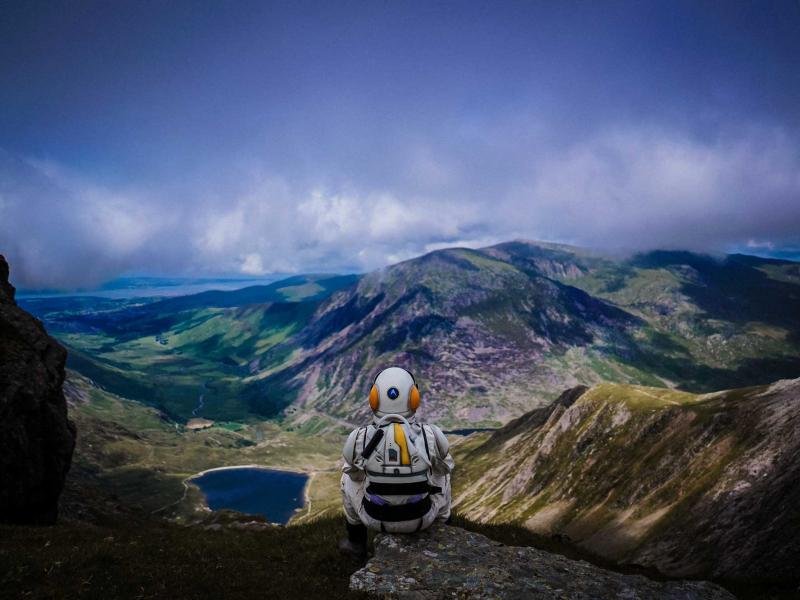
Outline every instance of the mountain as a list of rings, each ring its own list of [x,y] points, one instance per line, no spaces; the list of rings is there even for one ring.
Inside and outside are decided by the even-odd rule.
[[[269,352],[282,352],[290,345],[294,351],[289,361],[264,378],[253,407],[260,411],[263,400],[274,405],[274,398],[296,398],[290,411],[302,415],[314,410],[348,419],[364,418],[368,409],[363,399],[372,377],[384,364],[404,364],[420,377],[427,400],[425,415],[460,422],[493,422],[519,414],[524,406],[520,399],[534,397],[548,389],[551,381],[573,381],[573,362],[566,352],[592,343],[610,344],[638,319],[580,290],[540,275],[525,273],[508,263],[473,250],[441,250],[364,276],[355,286],[336,293],[323,303],[303,329]]]
[[[232,292],[213,292],[138,304],[98,302],[96,311],[84,300],[58,306],[50,299],[28,304],[70,350],[70,366],[115,394],[149,403],[178,420],[198,416],[214,419],[282,418],[292,426],[304,427],[307,420],[326,419],[331,426],[363,420],[369,412],[364,398],[375,373],[388,364],[405,365],[417,375],[423,392],[423,417],[450,427],[496,427],[544,403],[566,387],[612,381],[703,392],[800,376],[800,264],[739,255],[714,257],[686,252],[653,252],[625,257],[612,257],[569,246],[516,240],[479,250],[443,249],[361,276],[310,276]]]
[[[445,249],[374,272],[323,300],[304,326],[264,354],[271,367],[248,378],[251,410],[266,415],[291,402],[285,413],[293,420],[318,412],[353,421],[365,419],[368,411],[364,398],[372,376],[388,363],[406,366],[418,376],[423,390],[425,418],[456,426],[498,425],[540,404],[566,387],[606,380],[683,389],[698,392],[800,375],[800,264],[738,255],[719,258],[683,252],[658,252],[615,259],[568,246],[516,241],[479,250]]]
[[[457,448],[456,461],[460,470],[455,480],[454,503],[462,514],[480,521],[517,523],[543,534],[565,535],[582,547],[615,561],[655,567],[670,576],[695,576],[776,581],[793,578],[800,563],[800,542],[797,537],[800,507],[800,378],[766,385],[698,395],[667,389],[606,383],[567,391],[550,405],[525,414],[490,435],[475,435]]]
[[[68,419],[66,402],[62,389],[65,373],[64,366],[66,354],[63,348],[47,334],[41,323],[16,305],[14,289],[8,281],[9,268],[4,257],[0,254],[0,523],[54,523],[58,513],[58,501],[71,460],[75,441],[75,427]]]
[[[618,260],[563,246],[546,246],[512,241],[487,250],[494,255],[503,257],[527,272],[545,272],[560,281],[580,288],[645,320],[650,327],[638,344],[636,360],[648,370],[691,391],[709,391],[725,387],[769,382],[780,377],[796,377],[800,371],[800,263],[742,255],[712,256],[676,251],[655,251]]]

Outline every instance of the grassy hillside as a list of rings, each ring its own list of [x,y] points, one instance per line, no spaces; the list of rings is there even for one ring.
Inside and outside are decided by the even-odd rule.
[[[68,366],[88,377],[97,385],[117,395],[149,403],[178,421],[200,416],[224,421],[253,417],[243,380],[252,373],[267,371],[287,358],[282,353],[265,354],[274,346],[300,330],[310,318],[320,299],[336,290],[354,283],[358,277],[348,276],[298,276],[263,286],[254,286],[235,291],[211,292],[154,301],[116,301],[89,298],[35,299],[25,301],[25,307],[44,319],[47,326],[69,350]],[[261,402],[262,412],[270,412],[267,402]],[[281,409],[282,405],[271,408],[273,413]]]
[[[556,279],[610,302],[645,321],[649,327],[639,335],[630,358],[646,370],[687,390],[698,392],[767,382],[783,377],[797,377],[800,372],[800,263],[740,255],[714,257],[686,252],[657,251],[616,260],[565,246],[552,246],[514,242],[496,246],[485,251],[511,262],[527,272],[544,272]]]
[[[52,527],[22,527],[0,526],[0,598],[83,598],[104,600],[108,598],[131,599],[154,598],[192,599],[213,597],[247,600],[254,598],[365,598],[363,594],[348,592],[349,576],[362,565],[338,552],[337,545],[344,529],[340,518],[324,518],[302,525],[261,529],[253,531],[230,526],[216,530],[198,526],[184,527],[132,517],[111,525],[62,524]],[[478,532],[507,545],[534,547],[596,564],[604,568],[664,579],[658,573],[638,567],[619,567],[561,540],[534,534],[521,528],[507,525],[483,525],[456,516],[454,525]],[[795,597],[795,588],[783,585],[718,581],[740,598],[752,600],[788,600]]]
[[[196,488],[183,484],[186,478],[206,469],[228,465],[256,464],[311,473],[308,493],[312,504],[300,516],[306,519],[328,512],[338,499],[338,486],[332,488],[331,480],[338,477],[336,466],[342,442],[348,431],[341,430],[311,435],[305,430],[287,431],[273,422],[253,422],[219,421],[207,429],[192,431],[151,407],[119,397],[95,386],[89,380],[71,371],[65,388],[70,405],[70,417],[76,423],[79,433],[72,466],[61,501],[62,515],[69,520],[95,520],[105,515],[114,522],[118,515],[145,514],[188,522],[204,518],[205,512],[198,510],[201,499]]]
[[[795,458],[800,450],[800,379],[773,384],[700,395],[664,389],[606,383],[565,394],[552,404],[523,416],[492,434],[474,435],[455,449],[460,469],[454,488],[454,501],[461,512],[479,521],[516,523],[541,533],[566,535],[580,545],[613,560],[649,565],[678,576],[703,574],[739,578],[770,577],[774,579],[791,578],[800,557],[800,547],[795,534],[800,514],[800,471]]]

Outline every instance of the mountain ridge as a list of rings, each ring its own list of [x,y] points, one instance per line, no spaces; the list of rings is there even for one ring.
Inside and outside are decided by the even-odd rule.
[[[528,413],[489,435],[477,436],[456,448],[456,459],[462,468],[454,490],[454,506],[468,517],[485,522],[513,522],[540,533],[566,535],[581,546],[617,562],[628,562],[654,567],[671,576],[708,576],[732,578],[792,578],[800,555],[795,526],[800,518],[800,468],[794,459],[800,451],[800,378],[756,386],[698,395],[672,390],[606,383],[568,390],[548,406]]]
[[[429,393],[426,416],[452,423],[498,424],[532,408],[529,400],[551,396],[564,387],[610,380],[703,391],[800,374],[800,316],[800,283],[792,280],[795,263],[728,258],[722,261],[689,253],[659,252],[636,256],[624,262],[565,247],[512,242],[478,250],[442,249],[364,276],[357,285],[339,291],[323,301],[305,328],[284,344],[293,345],[294,357],[253,381],[266,380],[251,402],[258,413],[258,397],[282,396],[293,400],[289,416],[317,406],[340,417],[358,420],[367,414],[357,400],[381,364],[399,363],[414,371]],[[492,392],[492,407],[485,405],[489,388]]]
[[[564,245],[514,241],[480,249],[446,248],[335,284],[314,296],[276,303],[221,307],[179,306],[200,302],[196,296],[114,311],[107,304],[94,316],[79,302],[73,309],[41,315],[71,350],[72,366],[121,394],[156,406],[178,419],[190,416],[202,391],[184,376],[194,372],[195,380],[210,381],[203,416],[214,419],[275,418],[300,426],[308,414],[330,414],[331,420],[357,422],[368,416],[364,398],[372,377],[383,365],[397,363],[412,370],[423,388],[423,418],[440,421],[445,427],[496,427],[543,403],[564,388],[607,380],[701,392],[800,375],[800,277],[796,263],[730,255],[721,259],[684,252],[659,251],[619,259]],[[175,391],[166,397],[151,387],[155,379]]]

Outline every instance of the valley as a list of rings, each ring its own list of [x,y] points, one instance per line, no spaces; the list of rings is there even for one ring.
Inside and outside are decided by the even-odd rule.
[[[800,274],[797,263],[737,255],[713,257],[685,252],[655,252],[619,259],[568,246],[516,241],[477,250],[444,249],[361,276],[302,276],[236,291],[215,292],[116,306],[108,299],[61,299],[27,299],[22,301],[69,349],[69,366],[111,393],[148,404],[179,423],[193,416],[223,421],[274,420],[300,430],[332,429],[363,420],[369,412],[362,399],[370,379],[383,364],[400,363],[416,373],[425,390],[424,416],[450,429],[497,427],[524,412],[540,406],[568,387],[611,381],[700,392],[765,383],[800,373]],[[196,411],[198,396],[204,397],[202,415]]]
[[[306,494],[310,502],[294,517],[302,520],[328,513],[338,506],[338,473],[336,467],[343,431],[310,436],[304,431],[288,431],[276,424],[266,421],[247,425],[236,422],[216,422],[212,427],[201,430],[191,430],[168,420],[154,408],[115,395],[95,386],[87,378],[69,371],[66,392],[71,417],[81,433],[78,437],[73,464],[62,499],[62,516],[70,520],[107,521],[128,514],[148,514],[182,523],[203,520],[208,516],[198,489],[186,481],[200,472],[218,467],[254,464],[309,474]]]
[[[800,0],[553,2],[417,1],[5,0],[0,9],[0,600],[336,600],[800,600],[800,4]]]
[[[375,371],[389,363],[414,370],[423,390],[422,418],[449,430],[458,469],[453,485],[456,510],[476,526],[504,523],[533,532],[540,540],[559,539],[602,560],[645,566],[673,576],[712,576],[726,580],[786,582],[798,548],[784,533],[792,530],[798,474],[788,457],[796,455],[796,382],[774,382],[800,374],[800,274],[797,263],[734,255],[720,258],[677,252],[657,252],[620,259],[566,246],[517,241],[478,250],[448,248],[360,276],[301,276],[251,288],[168,298],[25,298],[19,303],[39,317],[69,352],[65,394],[79,433],[73,463],[61,501],[61,514],[68,523],[108,523],[143,518],[201,527],[267,525],[263,520],[226,511],[209,512],[192,476],[217,467],[255,465],[307,474],[304,506],[290,521],[297,526],[340,515],[338,460],[343,439],[353,426],[369,418],[364,394]],[[777,511],[783,521],[770,521],[763,511]],[[759,563],[758,554],[773,557],[770,565]],[[723,558],[714,558],[716,548],[726,548]],[[746,535],[752,543],[737,547]]]

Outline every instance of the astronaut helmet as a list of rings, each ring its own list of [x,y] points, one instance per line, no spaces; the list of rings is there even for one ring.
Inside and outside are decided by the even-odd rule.
[[[407,418],[413,416],[420,404],[420,394],[413,375],[401,367],[390,367],[381,371],[376,377],[370,391],[369,400],[370,406],[376,416],[381,417],[390,414],[397,414]]]

